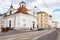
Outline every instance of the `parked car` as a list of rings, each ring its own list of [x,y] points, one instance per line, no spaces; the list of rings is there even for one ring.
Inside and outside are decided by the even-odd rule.
[[[37,31],[39,29],[34,28],[31,30]]]
[[[9,28],[9,30],[14,30],[14,28]]]
[[[40,30],[44,30],[44,28],[39,28],[41,29],[37,29]]]

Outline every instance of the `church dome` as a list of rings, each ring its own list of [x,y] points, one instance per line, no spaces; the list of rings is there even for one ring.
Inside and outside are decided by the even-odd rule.
[[[27,11],[27,9],[25,8],[18,8],[18,12],[26,13]]]
[[[28,10],[27,11],[26,4],[26,3],[22,1],[22,3],[21,1],[19,5],[21,6],[16,10],[19,12],[26,14]]]

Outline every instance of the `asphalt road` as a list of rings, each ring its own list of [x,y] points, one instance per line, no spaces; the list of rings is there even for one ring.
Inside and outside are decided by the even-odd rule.
[[[37,39],[38,40],[56,40],[56,39],[58,35],[58,30],[56,30],[52,32],[47,34],[48,35],[45,35]]]
[[[7,35],[4,36],[2,36],[1,35],[0,40],[34,40],[40,37],[53,31],[54,30],[44,30],[42,31],[35,31],[22,33],[18,34],[10,35],[5,36]]]
[[[59,33],[58,31],[58,37],[57,35],[56,40],[60,40],[60,29],[58,29]]]
[[[17,34],[28,32],[32,32],[30,31],[14,31],[10,30],[9,32],[0,32],[0,37],[5,36],[7,36]]]

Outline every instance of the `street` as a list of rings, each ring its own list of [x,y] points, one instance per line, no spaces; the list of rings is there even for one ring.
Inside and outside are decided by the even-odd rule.
[[[17,34],[28,32],[31,32],[29,31],[14,31],[10,30],[9,32],[0,32],[0,38],[2,36],[6,36],[10,35]]]
[[[60,40],[60,28],[58,34],[58,35],[56,39],[56,40]]]
[[[22,33],[24,32],[16,34],[11,35],[13,34],[10,35],[5,36],[7,35],[4,36],[0,36],[0,40],[35,40],[43,36],[53,32],[55,30],[43,30],[39,31],[35,31],[27,32]]]

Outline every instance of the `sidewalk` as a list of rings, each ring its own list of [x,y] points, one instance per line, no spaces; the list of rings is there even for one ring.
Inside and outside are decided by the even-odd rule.
[[[56,40],[60,40],[60,32],[59,30],[58,36]]]
[[[0,37],[0,40],[29,40],[41,35],[51,31],[52,30],[44,30],[42,31],[38,31],[28,32],[17,34],[8,36]]]
[[[17,34],[28,32],[30,31],[15,31],[11,30],[8,32],[0,32],[0,37],[12,35]]]
[[[60,40],[60,33],[59,31],[58,40]]]

